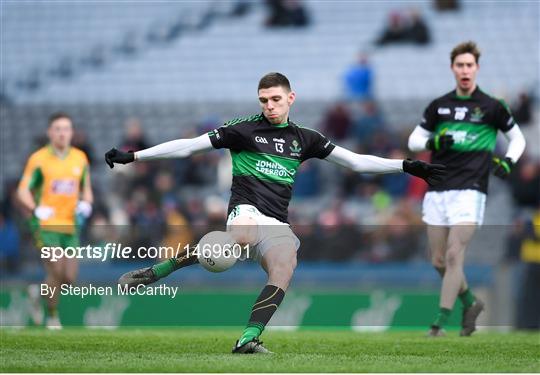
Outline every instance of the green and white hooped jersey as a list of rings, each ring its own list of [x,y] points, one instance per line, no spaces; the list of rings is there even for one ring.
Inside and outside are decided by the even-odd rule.
[[[453,136],[455,143],[449,150],[437,151],[432,152],[432,163],[439,163],[447,166],[447,178],[440,184],[429,189],[433,191],[472,189],[487,193],[489,173],[498,130],[507,132],[516,124],[505,103],[483,92],[477,87],[470,97],[459,97],[455,90],[432,101],[426,109],[420,127],[437,134],[447,134]]]
[[[213,146],[217,149],[226,148],[230,150],[233,166],[233,180],[231,190],[232,194],[229,203],[228,214],[239,204],[249,204],[254,206],[265,215],[275,218],[283,222],[287,222],[287,211],[292,192],[292,188],[298,168],[303,161],[312,158],[325,159],[335,147],[327,138],[316,131],[298,126],[290,121],[285,124],[273,125],[261,114],[249,117],[236,119],[226,123],[221,127],[208,133]]]

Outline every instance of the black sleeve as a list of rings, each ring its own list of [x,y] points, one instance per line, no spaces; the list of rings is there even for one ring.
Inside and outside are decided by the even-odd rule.
[[[510,110],[504,101],[498,100],[496,104],[494,122],[495,127],[503,132],[507,132],[516,124],[514,119],[511,114]]]
[[[241,135],[241,125],[224,125],[208,133],[213,147],[217,149],[225,148],[230,149],[240,149],[242,145],[243,139]]]
[[[432,101],[425,110],[423,116],[423,117],[419,125],[426,130],[433,132],[437,123],[437,113],[436,109],[437,105],[436,105],[435,101]]]
[[[303,160],[314,158],[324,159],[332,152],[335,146],[327,137],[316,131],[309,129],[302,129],[305,142],[306,146],[306,150],[302,156]]]

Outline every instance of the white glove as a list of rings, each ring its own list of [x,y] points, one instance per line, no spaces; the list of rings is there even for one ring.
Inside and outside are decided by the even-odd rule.
[[[47,220],[53,216],[54,216],[54,210],[52,207],[40,205],[41,206],[37,206],[34,210],[34,215],[40,220]]]
[[[76,208],[76,214],[79,215],[83,216],[84,218],[88,218],[92,213],[92,206],[89,202],[85,201],[79,201]]]

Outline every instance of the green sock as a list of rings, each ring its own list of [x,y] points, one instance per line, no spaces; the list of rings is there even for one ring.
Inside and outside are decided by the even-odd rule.
[[[243,332],[242,336],[239,340],[239,346],[240,346],[250,341],[254,338],[259,337],[262,332],[263,328],[262,330],[259,326],[253,325],[248,325]]]
[[[177,269],[177,265],[176,260],[175,258],[171,258],[154,265],[152,268],[156,276],[161,279],[161,278],[165,277]]]
[[[451,313],[451,310],[446,308],[440,308],[439,312],[433,324],[433,326],[442,327],[446,324]]]
[[[459,294],[459,297],[463,305],[466,309],[472,306],[474,303],[476,299],[474,295],[470,290],[469,288]]]
[[[195,248],[191,247],[187,250],[173,258],[171,258],[156,264],[151,268],[158,279],[164,278],[173,272],[184,267],[190,266],[198,263],[198,258],[192,254]]]

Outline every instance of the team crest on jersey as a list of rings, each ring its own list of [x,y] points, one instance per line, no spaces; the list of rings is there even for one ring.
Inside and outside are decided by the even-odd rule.
[[[297,140],[293,140],[292,142],[292,146],[289,147],[291,151],[291,156],[300,156],[300,153],[302,149],[300,146],[298,141]]]
[[[481,111],[480,107],[475,107],[472,113],[471,112],[470,121],[473,122],[481,122],[485,114]]]

